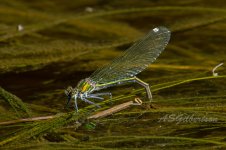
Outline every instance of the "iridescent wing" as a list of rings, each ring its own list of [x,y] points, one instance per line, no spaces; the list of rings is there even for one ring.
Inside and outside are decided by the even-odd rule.
[[[165,27],[157,27],[152,30],[145,36],[138,41],[129,48],[119,57],[115,59],[110,63],[103,67],[96,70],[90,77],[90,79],[98,84],[102,84],[124,79],[133,77],[135,76],[149,66],[152,62],[156,60],[156,59],[165,48],[168,43],[170,39],[170,31]]]

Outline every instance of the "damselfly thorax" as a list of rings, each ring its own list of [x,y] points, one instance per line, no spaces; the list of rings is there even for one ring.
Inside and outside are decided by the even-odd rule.
[[[99,87],[106,88],[103,86],[96,86],[96,83],[89,78],[85,78],[87,79],[83,79],[77,84],[76,88],[72,88],[70,85],[65,91],[65,93],[68,97],[68,99],[67,106],[72,98],[73,98],[75,103],[75,107],[76,111],[78,111],[77,100],[77,99],[81,99],[83,101],[88,102],[86,103],[97,105],[95,106],[100,107],[99,105],[87,99],[90,99],[88,98],[103,100],[104,98],[98,96],[100,96],[109,95],[111,99],[112,97],[111,93],[108,92],[104,93],[97,93],[93,94],[91,93],[97,90],[100,90]]]
[[[98,93],[94,92],[113,86],[127,84],[132,82],[137,83],[144,87],[146,91],[148,99],[151,100],[152,96],[149,85],[135,76],[149,66],[155,60],[165,48],[169,41],[170,37],[170,32],[167,28],[163,27],[157,27],[152,30],[145,36],[138,41],[125,51],[123,55],[113,60],[112,62],[105,66],[96,70],[91,76],[80,81],[75,88],[70,87],[64,92],[68,96],[68,100],[67,105],[73,97],[74,100],[76,112],[77,110],[78,112],[77,99],[80,99],[90,104],[93,104],[99,107],[99,105],[89,100],[89,98],[102,100],[105,99],[100,96],[109,95],[111,99],[111,93],[107,92],[108,93]]]
[[[82,80],[78,83],[77,88],[77,90],[82,93],[90,93],[95,89],[96,83],[88,78]]]

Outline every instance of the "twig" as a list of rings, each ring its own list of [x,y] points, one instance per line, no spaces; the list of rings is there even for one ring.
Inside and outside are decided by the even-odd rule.
[[[212,72],[213,74],[213,76],[219,76],[217,75],[219,74],[214,71],[225,63],[221,63],[219,64],[213,68]]]
[[[95,119],[105,117],[112,114],[116,112],[118,112],[127,108],[133,105],[142,105],[136,101],[135,102],[131,101],[127,102],[126,102],[115,106],[109,109],[99,112],[96,114],[89,116],[88,119]],[[4,122],[0,122],[0,125],[8,125],[17,123],[28,122],[43,120],[52,119],[56,117],[57,117],[57,115],[53,115],[51,116],[35,117],[31,118],[27,118],[16,120],[8,121]]]
[[[114,113],[122,110],[125,109],[134,104],[134,102],[132,101],[128,101],[130,102],[123,103],[115,106],[109,109],[99,112],[96,114],[89,117],[87,118],[89,119],[93,119],[100,118],[110,115]]]
[[[16,120],[8,121],[4,122],[0,122],[0,125],[6,125],[18,123],[27,122],[36,121],[50,119],[52,119],[57,116],[45,116],[43,117],[39,117],[27,118]]]

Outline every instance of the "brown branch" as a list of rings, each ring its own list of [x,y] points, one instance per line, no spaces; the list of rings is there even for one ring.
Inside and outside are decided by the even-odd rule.
[[[104,117],[110,115],[114,113],[125,109],[134,104],[134,102],[132,101],[128,101],[130,102],[126,102],[115,106],[111,108],[97,113],[97,114],[89,116],[88,119],[95,119]]]
[[[36,121],[50,119],[54,118],[56,116],[45,116],[43,117],[39,117],[27,118],[15,120],[3,122],[0,122],[0,125],[6,125],[18,123],[27,122]]]
[[[126,102],[115,106],[106,110],[99,112],[96,114],[89,116],[88,119],[95,119],[105,117],[114,113],[118,112],[127,108],[133,105],[141,105],[141,103],[139,103],[136,101],[137,97],[135,100],[135,102],[131,101]],[[35,117],[31,118],[27,118],[16,120],[1,122],[0,121],[0,125],[8,125],[17,123],[28,122],[43,120],[52,119],[56,117],[56,115],[53,115],[51,116]]]

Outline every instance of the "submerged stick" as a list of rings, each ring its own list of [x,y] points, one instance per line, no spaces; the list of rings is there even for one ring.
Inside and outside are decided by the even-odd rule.
[[[87,118],[90,119],[95,119],[105,117],[112,114],[116,112],[118,112],[125,109],[134,104],[134,102],[132,101],[128,101],[130,102],[123,103],[115,106],[109,109],[99,112],[96,114],[89,117]]]
[[[106,110],[99,112],[96,114],[90,116],[86,119],[95,119],[105,117],[112,114],[116,112],[118,112],[127,108],[133,105],[142,105],[140,104],[136,101],[139,98],[135,98],[135,102],[131,101],[120,104]],[[43,120],[52,119],[56,117],[57,117],[57,115],[53,115],[51,116],[35,117],[31,118],[27,118],[15,120],[10,121],[0,122],[0,125],[8,125],[18,123],[29,122]]]
[[[37,121],[42,120],[52,119],[56,116],[42,116],[44,117],[39,117],[27,118],[15,120],[3,122],[0,122],[0,125],[6,125],[18,123],[27,122]]]

